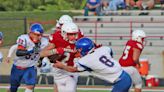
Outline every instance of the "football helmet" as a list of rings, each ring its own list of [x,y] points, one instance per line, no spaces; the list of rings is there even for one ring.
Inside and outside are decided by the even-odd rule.
[[[34,43],[38,43],[39,42],[41,38],[43,33],[44,33],[44,30],[41,24],[37,23],[35,23],[31,25],[30,28],[30,38]]]
[[[37,23],[35,23],[31,25],[30,28],[30,32],[32,32],[37,34],[41,34],[45,31],[44,30],[41,24]]]
[[[133,30],[132,36],[132,40],[142,43],[143,43],[146,36],[145,32],[142,30],[135,30],[134,32]]]
[[[91,39],[84,37],[76,41],[75,45],[77,50],[80,50],[80,54],[83,56],[84,56],[95,47],[94,44],[94,43]]]
[[[59,19],[58,23],[61,24],[68,23],[72,23],[73,22],[72,18],[68,15],[62,15]]]
[[[61,34],[64,40],[69,41],[71,43],[75,43],[75,41],[76,41],[78,37],[78,33],[79,31],[78,27],[75,23],[71,22],[73,23],[67,23],[63,24],[62,28],[61,29]],[[68,35],[74,35],[74,38],[70,39],[69,39]]]

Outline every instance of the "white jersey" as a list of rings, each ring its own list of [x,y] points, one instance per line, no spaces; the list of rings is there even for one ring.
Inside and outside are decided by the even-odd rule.
[[[70,75],[69,72],[65,71],[65,70],[54,67],[53,66],[53,70],[52,70],[54,74],[53,78],[54,76],[54,79],[59,79],[64,78]]]
[[[123,71],[119,63],[112,58],[110,54],[111,50],[109,47],[104,46],[99,48],[98,48],[92,52],[88,54],[80,59],[75,63],[78,70],[79,71],[86,71],[86,70],[91,72],[94,75],[98,77],[111,83],[113,83],[118,79],[122,72]]]
[[[52,66],[48,58],[46,57],[44,57],[42,61],[42,66],[40,68],[40,72],[45,72],[43,73],[51,72]]]
[[[30,67],[35,66],[38,61],[40,57],[38,53],[37,54],[35,53],[31,53],[30,55],[22,56],[17,57],[17,55],[14,60],[14,65],[24,67]],[[33,49],[35,47],[35,43],[30,39],[28,34],[24,34],[24,35],[19,36],[17,40],[17,44],[22,46],[26,48],[28,51]],[[48,45],[48,39],[47,39],[43,37],[42,37],[40,42],[37,47],[40,51],[46,46]]]

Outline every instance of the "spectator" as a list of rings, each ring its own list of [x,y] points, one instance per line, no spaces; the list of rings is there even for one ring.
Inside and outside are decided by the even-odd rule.
[[[100,2],[101,4],[100,0],[87,0],[87,1],[84,11],[84,16],[88,16],[88,11],[96,12],[95,13],[96,15],[100,15]]]
[[[126,0],[126,2],[127,8],[131,9],[135,7],[136,5],[141,11],[142,9],[142,5],[141,7],[142,1],[143,0]]]
[[[161,9],[164,10],[164,0],[160,0],[161,5]]]
[[[155,1],[153,0],[142,0],[141,5],[142,10],[149,10],[153,8],[154,8]],[[148,15],[150,13],[146,12],[142,12],[138,15]]]
[[[110,6],[110,10],[115,11],[119,10],[118,9],[118,7],[121,7],[122,9],[126,9],[126,5],[124,1],[125,0],[112,0],[109,5]]]
[[[101,5],[101,10],[100,14],[101,16],[104,15],[109,15],[110,7],[109,6],[109,2],[112,0],[102,0]]]
[[[142,0],[142,8],[143,10],[147,10],[148,9],[149,10],[153,8],[154,8],[155,1],[153,0]]]

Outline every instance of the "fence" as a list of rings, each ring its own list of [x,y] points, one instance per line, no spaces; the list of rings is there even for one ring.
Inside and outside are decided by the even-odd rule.
[[[18,18],[20,19],[16,18],[4,18],[2,19],[1,17],[0,22],[1,25],[0,26],[0,31],[3,32],[4,36],[4,40],[5,40],[4,46],[13,44],[14,42],[15,44],[16,38],[17,36],[21,34],[26,33],[26,28],[27,22],[26,17],[24,18]]]
[[[29,20],[25,17],[23,18],[0,18],[0,25],[1,23],[0,27],[0,31],[3,32],[4,36],[4,42],[3,46],[9,46],[15,43],[18,36],[20,35],[28,32],[29,25],[32,23],[37,23],[35,22],[43,24],[43,26],[45,30],[46,31],[47,31],[53,27],[55,27],[53,26],[57,23],[53,20],[49,21],[35,20]]]

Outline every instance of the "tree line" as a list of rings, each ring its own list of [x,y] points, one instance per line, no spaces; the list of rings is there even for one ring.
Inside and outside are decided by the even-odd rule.
[[[84,7],[86,0],[0,0],[1,4],[0,2],[0,11],[31,11],[38,10],[45,11],[58,10],[62,10],[77,9],[82,9]]]

